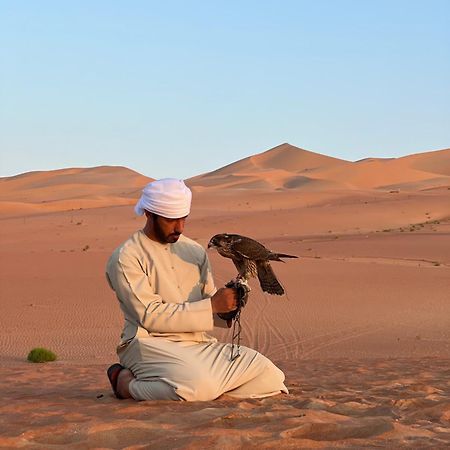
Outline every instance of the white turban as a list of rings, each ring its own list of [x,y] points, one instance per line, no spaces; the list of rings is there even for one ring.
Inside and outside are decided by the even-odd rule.
[[[136,214],[143,215],[145,210],[167,218],[181,218],[186,216],[190,213],[190,209],[192,196],[191,190],[186,186],[182,180],[169,178],[154,181],[146,185],[140,198],[135,207]]]

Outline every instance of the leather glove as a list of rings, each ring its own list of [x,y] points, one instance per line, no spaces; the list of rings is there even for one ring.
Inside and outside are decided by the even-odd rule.
[[[238,305],[236,309],[227,313],[218,313],[219,317],[227,322],[228,329],[232,327],[232,321],[236,316],[241,309],[246,305],[248,298],[248,294],[250,290],[248,286],[239,280],[231,280],[230,282],[226,283],[225,287],[230,288],[236,289],[237,293],[237,305]]]

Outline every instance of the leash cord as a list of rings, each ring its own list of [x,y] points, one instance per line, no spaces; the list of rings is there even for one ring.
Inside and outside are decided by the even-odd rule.
[[[241,333],[242,329],[240,320],[241,308],[239,308],[237,313],[233,321],[232,339],[231,346],[231,354],[230,361],[234,361],[236,359],[240,356],[240,347]],[[237,341],[235,344],[235,340]]]

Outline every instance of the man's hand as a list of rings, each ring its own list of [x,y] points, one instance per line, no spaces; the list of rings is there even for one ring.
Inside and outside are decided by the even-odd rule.
[[[236,310],[238,306],[237,301],[237,294],[236,289],[232,288],[220,288],[211,298],[212,309],[213,313],[227,313]]]

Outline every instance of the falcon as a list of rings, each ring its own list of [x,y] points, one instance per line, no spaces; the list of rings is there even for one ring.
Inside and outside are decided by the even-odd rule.
[[[208,248],[215,248],[221,256],[231,258],[238,271],[238,279],[246,283],[252,277],[257,277],[263,291],[270,294],[283,295],[285,291],[279,282],[270,265],[270,261],[278,261],[285,262],[280,258],[298,258],[297,256],[280,253],[275,253],[271,251],[254,239],[236,234],[223,234],[217,234],[211,238],[208,244]]]

